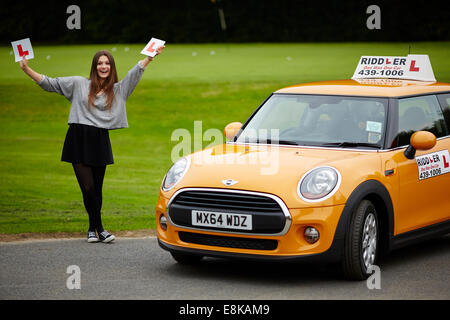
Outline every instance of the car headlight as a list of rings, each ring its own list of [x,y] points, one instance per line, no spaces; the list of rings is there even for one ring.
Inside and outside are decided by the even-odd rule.
[[[189,168],[190,162],[189,158],[181,158],[173,164],[171,168],[168,171],[165,177],[162,186],[163,191],[168,191],[174,187],[183,177],[188,170]]]
[[[311,170],[306,173],[299,182],[298,186],[297,191],[301,199],[308,202],[317,202],[322,201],[332,196],[337,190],[340,184],[341,178],[340,173],[335,169],[331,167],[319,167]]]

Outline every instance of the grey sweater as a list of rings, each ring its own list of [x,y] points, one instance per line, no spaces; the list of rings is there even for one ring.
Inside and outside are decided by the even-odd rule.
[[[75,123],[94,126],[99,128],[112,129],[127,128],[128,126],[126,111],[126,101],[138,83],[145,69],[140,63],[137,63],[120,82],[114,84],[114,92],[115,96],[110,110],[106,110],[106,95],[104,94],[97,96],[94,102],[94,107],[88,105],[88,97],[90,86],[90,81],[86,78],[78,76],[51,78],[44,75],[42,80],[37,84],[46,91],[59,93],[67,98],[71,103],[68,124]]]

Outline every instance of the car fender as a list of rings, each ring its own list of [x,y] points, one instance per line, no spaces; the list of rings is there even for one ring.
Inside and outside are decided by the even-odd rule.
[[[380,247],[383,253],[387,253],[390,249],[394,228],[394,212],[391,197],[388,191],[382,183],[376,180],[367,180],[356,187],[351,194],[348,199],[341,214],[336,230],[333,242],[334,249],[333,252],[339,253],[339,259],[345,244],[345,237],[349,229],[351,220],[353,213],[359,204],[364,199],[371,200],[377,208],[377,210],[380,222],[380,234],[384,234],[380,238],[381,242]]]

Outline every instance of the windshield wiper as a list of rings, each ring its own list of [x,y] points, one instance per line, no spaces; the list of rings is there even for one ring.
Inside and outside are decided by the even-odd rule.
[[[251,141],[250,143],[259,143],[272,144],[289,145],[299,145],[299,143],[293,141],[285,140],[275,140],[269,139],[265,140],[261,139],[259,139],[255,141]]]
[[[342,148],[349,147],[367,147],[380,149],[382,147],[378,144],[362,142],[349,142],[345,141],[347,142],[340,142],[330,143],[320,144],[320,146],[325,147],[344,147]]]

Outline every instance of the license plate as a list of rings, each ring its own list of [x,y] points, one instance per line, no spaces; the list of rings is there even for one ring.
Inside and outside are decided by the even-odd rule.
[[[223,228],[245,230],[252,230],[252,216],[244,214],[229,213],[213,212],[196,210],[192,210],[191,214],[193,226],[203,226],[217,228]]]

